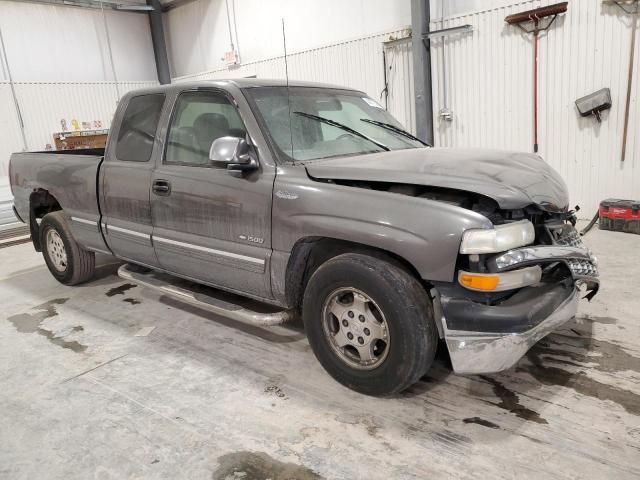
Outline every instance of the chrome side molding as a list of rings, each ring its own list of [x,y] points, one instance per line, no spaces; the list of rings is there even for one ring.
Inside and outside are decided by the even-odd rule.
[[[97,227],[98,222],[90,220],[72,216],[71,219],[73,222],[85,224]]]
[[[256,258],[234,253],[210,248],[188,243],[182,242],[153,235],[152,237],[154,242],[162,243],[177,246],[184,248],[203,252],[244,261],[261,265],[264,265],[265,261],[264,259]]]
[[[133,236],[135,236],[149,240],[151,239],[151,236],[148,234],[123,228],[114,226],[112,225],[107,225],[107,232],[114,231],[122,233]]]

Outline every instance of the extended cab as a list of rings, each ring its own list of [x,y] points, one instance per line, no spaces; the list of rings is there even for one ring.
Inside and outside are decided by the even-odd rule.
[[[360,392],[381,395],[399,392],[422,377],[432,363],[439,338],[445,340],[456,373],[491,373],[511,367],[536,341],[574,316],[581,289],[591,298],[599,288],[596,261],[577,234],[565,183],[539,156],[524,153],[431,148],[407,132],[390,114],[362,92],[323,85],[247,79],[172,85],[127,93],[117,108],[105,150],[17,153],[11,157],[10,176],[17,217],[30,225],[33,242],[55,278],[68,286],[91,279],[95,267],[94,252],[108,253],[129,263],[120,268],[120,276],[227,316],[264,325],[278,324],[301,313],[312,349],[324,367],[336,380]],[[250,298],[245,303],[203,285]]]

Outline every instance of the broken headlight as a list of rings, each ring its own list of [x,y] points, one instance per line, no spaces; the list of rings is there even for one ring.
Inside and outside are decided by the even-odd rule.
[[[498,225],[491,229],[471,229],[464,232],[460,249],[460,253],[465,254],[477,254],[498,253],[533,243],[535,239],[535,230],[533,224],[528,220],[523,220],[502,225]]]

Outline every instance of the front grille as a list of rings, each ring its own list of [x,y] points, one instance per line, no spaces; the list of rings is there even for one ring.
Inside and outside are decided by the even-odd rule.
[[[580,236],[576,230],[571,231],[567,232],[562,236],[555,240],[556,244],[563,246],[567,246],[579,248],[586,248]]]
[[[593,262],[586,260],[581,260],[573,259],[566,262],[574,276],[586,276],[595,277],[599,276],[597,266]]]
[[[577,230],[571,224],[548,225],[547,228],[553,244],[557,246],[564,247],[575,248],[583,250],[588,250]],[[565,262],[575,278],[580,277],[598,277],[597,259],[590,255],[591,259],[570,259]]]

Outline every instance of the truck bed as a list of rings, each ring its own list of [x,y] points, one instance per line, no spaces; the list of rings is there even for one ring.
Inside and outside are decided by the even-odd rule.
[[[72,224],[72,231],[82,239],[82,243],[89,247],[106,248],[99,229],[100,213],[98,203],[98,175],[104,156],[104,149],[84,149],[82,150],[54,151],[13,153],[10,160],[9,173],[11,188],[14,198],[14,204],[18,214],[24,222],[29,222],[31,196],[38,193],[52,196],[69,217],[85,220],[84,227],[79,228],[91,230],[84,232],[76,231],[79,227]]]
[[[31,154],[56,155],[66,155],[89,156],[104,156],[105,148],[92,148],[90,149],[80,149],[58,150],[50,150],[40,151],[24,152],[22,153]]]

